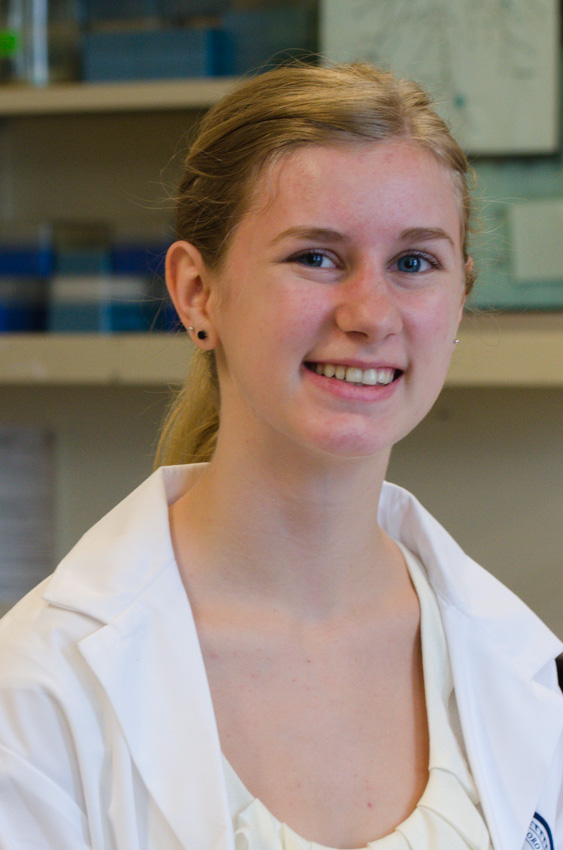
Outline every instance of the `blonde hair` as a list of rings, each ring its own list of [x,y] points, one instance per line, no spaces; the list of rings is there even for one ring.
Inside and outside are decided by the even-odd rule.
[[[246,81],[207,113],[186,159],[184,173],[178,189],[176,213],[176,236],[197,246],[208,268],[218,270],[225,261],[233,232],[249,206],[256,183],[265,166],[301,146],[346,143],[366,144],[397,137],[407,138],[427,150],[450,170],[460,201],[464,256],[467,260],[467,237],[471,212],[467,158],[435,110],[427,93],[412,81],[399,79],[391,73],[360,62],[329,67],[298,64],[280,67]],[[219,387],[214,352],[197,350],[192,355],[188,380],[174,401],[165,420],[157,452],[156,465],[208,461],[214,452],[219,424]],[[470,291],[475,279],[471,273],[466,280],[466,292]]]

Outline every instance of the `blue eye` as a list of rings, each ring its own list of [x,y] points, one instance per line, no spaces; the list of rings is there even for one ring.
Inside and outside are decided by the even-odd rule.
[[[312,250],[310,251],[306,251],[294,257],[294,261],[295,261],[309,268],[334,268],[334,263],[323,251]]]
[[[397,261],[397,268],[400,272],[413,274],[427,270],[435,265],[429,259],[422,255],[411,253],[400,257]]]

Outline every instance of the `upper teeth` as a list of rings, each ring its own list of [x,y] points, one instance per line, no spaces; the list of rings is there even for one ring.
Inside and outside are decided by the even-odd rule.
[[[344,380],[348,382],[368,385],[387,384],[391,383],[394,377],[395,371],[393,368],[372,368],[364,370],[356,367],[347,367],[340,365],[318,363],[315,367],[316,373],[328,377],[334,377],[340,380]]]

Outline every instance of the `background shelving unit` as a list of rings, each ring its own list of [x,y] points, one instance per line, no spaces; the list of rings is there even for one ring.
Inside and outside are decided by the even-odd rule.
[[[563,633],[562,608],[555,592],[561,569],[563,373],[563,314],[471,314],[465,316],[445,389],[428,418],[393,453],[389,477],[413,490],[469,551],[530,603],[558,632]],[[200,114],[236,82],[228,78],[157,83],[96,85],[66,84],[41,89],[0,89],[0,219],[107,219],[167,226],[173,207],[169,197],[176,182],[188,132]],[[56,445],[55,509],[55,556],[59,559],[85,529],[148,474],[151,466],[157,428],[170,398],[170,389],[184,378],[191,350],[187,335],[151,334],[106,336],[72,335],[0,335],[0,423],[43,426],[53,429]]]
[[[152,333],[99,335],[83,334],[25,334],[0,336],[0,385],[44,385],[74,386],[81,385],[165,386],[179,384],[184,378],[186,352],[191,351],[191,343],[185,334]],[[447,381],[447,387],[563,388],[563,318],[557,314],[483,314],[466,314],[460,330],[461,345],[454,354]]]
[[[210,107],[237,82],[232,78],[200,78],[194,79],[124,83],[65,83],[38,89],[22,85],[14,85],[0,88],[0,117],[51,115],[138,111],[142,112],[193,109],[204,109]]]

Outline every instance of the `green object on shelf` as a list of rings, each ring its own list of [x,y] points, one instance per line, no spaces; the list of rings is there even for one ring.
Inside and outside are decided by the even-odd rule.
[[[0,58],[12,57],[18,53],[21,47],[21,40],[19,32],[13,30],[9,30],[0,30]]]

